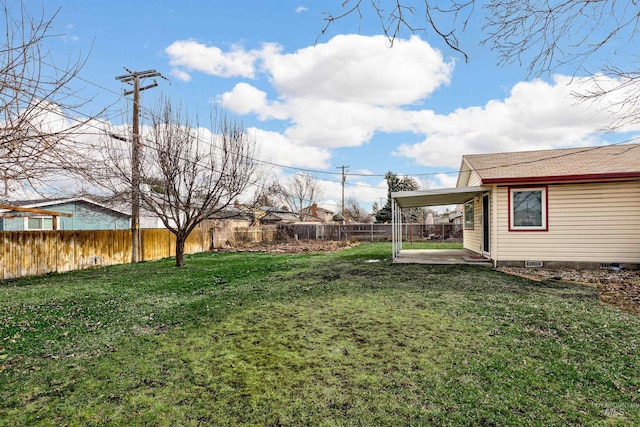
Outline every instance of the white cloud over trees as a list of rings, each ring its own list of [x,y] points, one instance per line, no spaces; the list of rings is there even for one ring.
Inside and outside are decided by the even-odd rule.
[[[261,156],[289,166],[320,168],[331,168],[332,148],[365,146],[378,134],[398,135],[392,143],[387,142],[389,155],[405,158],[414,164],[445,168],[457,168],[462,154],[486,152],[530,150],[602,143],[597,132],[612,121],[616,99],[605,100],[597,105],[579,101],[572,95],[594,80],[557,75],[548,81],[536,80],[516,83],[503,99],[492,99],[482,105],[459,108],[449,113],[439,113],[429,108],[429,97],[442,87],[455,84],[455,64],[418,37],[396,41],[391,49],[383,36],[339,35],[326,42],[285,53],[283,47],[276,44],[265,44],[258,50],[244,50],[236,45],[227,51],[192,41],[177,41],[166,49],[171,64],[183,73],[203,72],[214,76],[246,78],[219,97],[225,108],[239,115],[251,115],[265,123],[264,129],[252,128],[260,145]],[[430,186],[455,185],[455,176],[432,176]],[[280,122],[277,131],[270,127],[272,121]],[[602,77],[600,85],[615,84]],[[380,165],[377,172],[386,168]]]

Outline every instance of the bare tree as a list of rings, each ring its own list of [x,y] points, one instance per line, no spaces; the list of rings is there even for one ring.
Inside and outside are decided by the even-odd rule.
[[[168,230],[176,236],[176,266],[184,266],[184,252],[186,239],[198,224],[224,209],[243,193],[252,180],[256,167],[254,158],[256,145],[239,123],[228,117],[222,110],[213,110],[210,119],[210,130],[202,128],[197,121],[194,126],[187,118],[181,106],[175,108],[168,99],[163,99],[152,115],[150,128],[142,134],[140,178],[142,185],[140,196],[141,206],[156,215]],[[103,174],[94,169],[93,178],[113,191],[131,189],[131,152],[120,141],[112,139],[112,144],[105,151]]]
[[[640,1],[623,0],[380,0],[343,0],[341,10],[326,13],[322,35],[337,21],[353,15],[366,20],[371,12],[379,20],[381,31],[389,38],[391,45],[404,29],[410,33],[435,33],[452,49],[462,54],[468,61],[467,47],[460,45],[458,34],[466,29],[472,15],[479,14],[484,23],[485,36],[481,42],[489,44],[499,55],[499,63],[517,62],[526,65],[530,75],[540,75],[556,71],[561,67],[577,75],[592,76],[589,88],[575,94],[579,99],[596,101],[605,97],[617,99],[607,104],[617,113],[609,127],[613,129],[640,122],[640,71],[638,64],[637,44],[640,27]]]
[[[280,192],[280,186],[275,182],[265,185],[261,184],[257,184],[254,192],[249,202],[251,206],[258,208],[263,207],[276,208],[281,201]],[[265,170],[256,181],[262,182],[266,180],[267,175]]]
[[[282,202],[298,217],[300,221],[304,221],[311,215],[311,211],[307,207],[318,201],[322,194],[320,183],[313,177],[305,173],[298,173],[290,177],[287,182],[278,184],[278,194]]]
[[[46,38],[51,37],[50,32],[56,13],[51,16],[30,14],[23,2],[12,2],[1,0],[0,7],[5,24],[0,47],[0,171],[5,197],[11,187],[26,182],[32,183],[52,171],[60,168],[60,161],[71,148],[63,143],[69,140],[90,119],[78,120],[69,118],[69,112],[87,102],[79,100],[70,84],[77,76],[86,59],[68,59],[59,66],[44,45]]]
[[[345,216],[348,222],[353,222],[360,223],[367,222],[370,216],[360,205],[356,197],[354,196],[349,196],[345,201]]]

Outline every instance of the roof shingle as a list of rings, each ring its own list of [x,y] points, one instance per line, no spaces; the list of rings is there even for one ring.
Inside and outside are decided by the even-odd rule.
[[[547,180],[582,180],[592,178],[608,178],[640,176],[640,144],[626,144],[603,146],[549,150],[468,155],[463,156],[463,160],[481,177],[483,184],[514,181],[518,182],[530,179],[537,181]]]

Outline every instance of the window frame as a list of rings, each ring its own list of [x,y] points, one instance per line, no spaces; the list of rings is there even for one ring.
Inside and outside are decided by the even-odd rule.
[[[24,228],[24,230],[29,231],[49,231],[53,230],[53,217],[51,216],[27,216],[29,217],[25,217]],[[32,219],[36,219],[40,220],[40,228],[31,228],[29,225],[29,220]],[[45,227],[45,223],[46,219],[51,221],[51,226],[48,228]]]
[[[509,227],[510,232],[548,232],[548,186],[544,185],[545,186],[526,186],[508,187],[508,205]],[[525,192],[533,192],[537,191],[541,192],[541,225],[537,226],[518,226],[514,224],[515,218],[514,205],[513,201],[514,193]]]
[[[476,200],[472,199],[464,203],[463,214],[464,230],[475,230],[475,201]],[[468,219],[468,213],[467,206],[470,206],[471,210],[471,217],[472,218]]]

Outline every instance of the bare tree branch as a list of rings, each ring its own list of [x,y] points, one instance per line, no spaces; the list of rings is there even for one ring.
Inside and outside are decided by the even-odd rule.
[[[342,11],[338,13],[324,12],[325,25],[320,35],[324,35],[335,23],[357,13],[359,22],[363,21],[367,9],[372,11],[380,23],[380,27],[383,33],[387,38],[391,47],[404,29],[413,34],[420,33],[428,34],[427,28],[414,22],[422,21],[452,49],[460,53],[468,60],[466,52],[460,47],[455,28],[449,29],[444,29],[444,24],[438,21],[440,16],[451,17],[454,22],[462,20],[461,29],[465,29],[474,6],[476,0],[456,1],[450,1],[448,8],[443,8],[439,2],[432,0],[370,0],[363,4],[363,0],[343,0],[342,5]]]
[[[201,127],[199,121],[191,122],[185,109],[180,105],[175,106],[167,99],[163,98],[151,112],[151,125],[143,128],[140,159],[141,207],[154,214],[176,237],[176,266],[184,266],[184,244],[190,233],[203,221],[209,219],[232,204],[256,178],[255,142],[246,132],[242,125],[229,117],[221,110],[214,110],[209,117],[209,128]],[[104,138],[104,144],[94,156],[93,163],[86,159],[86,163],[92,165],[81,171],[85,178],[115,194],[132,191],[131,139],[114,131]]]
[[[305,173],[299,173],[290,177],[290,179],[284,183],[277,184],[277,193],[282,201],[300,221],[306,221],[312,212],[306,208],[318,201],[322,194],[320,183],[313,177]]]
[[[499,64],[517,63],[525,66],[531,77],[567,69],[575,76],[584,75],[593,76],[593,87],[575,95],[581,100],[598,102],[607,99],[602,108],[612,108],[612,120],[607,129],[614,130],[640,121],[640,105],[638,99],[640,84],[638,65],[637,42],[640,26],[640,0],[488,0],[481,2],[473,0],[344,0],[341,13],[326,13],[322,35],[336,22],[357,13],[360,24],[371,13],[379,19],[381,32],[393,43],[403,29],[412,34],[432,32],[443,40],[445,44],[468,59],[464,46],[460,46],[457,31],[464,31],[472,14],[480,12],[484,22],[485,37],[482,41],[499,54]],[[418,15],[423,15],[422,22],[426,23],[428,31],[413,22]],[[603,85],[603,76],[610,80]],[[476,3],[482,6],[477,12]]]
[[[5,30],[0,45],[0,169],[5,196],[13,185],[21,185],[23,181],[32,182],[43,177],[53,169],[61,169],[59,159],[68,157],[60,153],[71,148],[63,144],[76,134],[87,120],[70,119],[68,111],[82,106],[86,101],[79,100],[75,91],[70,88],[70,83],[74,80],[85,63],[86,58],[69,59],[64,67],[58,67],[44,45],[57,12],[48,18],[43,12],[38,16],[31,15],[22,2],[13,4],[5,0],[0,3]]]
[[[369,222],[370,216],[360,205],[356,197],[354,196],[349,196],[345,201],[345,216],[348,222],[364,223]]]
[[[193,128],[178,107],[175,111],[170,102],[165,100],[158,113],[153,116],[151,134],[143,150],[141,174],[141,182],[156,183],[140,193],[143,206],[155,213],[177,238],[176,253],[176,265],[182,266],[184,262],[184,242],[193,229],[199,224],[230,205],[245,189],[250,182],[256,168],[253,159],[255,152],[255,142],[249,138],[241,125],[227,117],[225,113],[219,110],[214,111],[210,118],[211,134],[208,138],[200,132],[202,128],[197,124]]]
[[[486,5],[487,23],[484,28],[487,33],[486,43],[491,43],[492,48],[498,52],[502,63],[516,62],[525,64],[530,74],[537,75],[554,72],[560,67],[572,69],[575,76],[579,74],[592,76],[590,88],[575,94],[579,100],[597,102],[606,100],[606,107],[613,117],[607,129],[613,130],[640,121],[640,112],[638,98],[640,92],[637,51],[635,46],[640,22],[640,3],[636,1],[604,0],[492,0]]]

